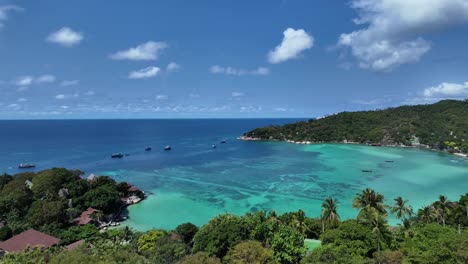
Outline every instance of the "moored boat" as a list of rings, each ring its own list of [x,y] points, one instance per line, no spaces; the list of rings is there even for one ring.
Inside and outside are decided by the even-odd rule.
[[[34,168],[35,166],[35,164],[23,163],[22,163],[18,165],[18,168]]]
[[[111,155],[111,158],[122,158],[125,156],[121,153],[115,153]]]
[[[372,172],[372,170],[364,170],[364,169],[360,171],[368,173]]]
[[[168,146],[164,147],[164,150],[168,151],[172,149],[171,146]]]
[[[219,142],[222,144],[226,143],[226,140],[223,140]]]
[[[217,147],[217,146],[215,144],[210,147],[215,148]]]
[[[145,149],[145,151],[151,151],[152,149],[152,147],[151,146],[147,146]]]

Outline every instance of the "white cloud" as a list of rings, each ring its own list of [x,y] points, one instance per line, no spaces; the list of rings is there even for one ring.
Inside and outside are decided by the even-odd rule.
[[[239,108],[240,112],[258,112],[262,111],[262,107],[260,106],[242,106]]]
[[[81,82],[78,80],[65,80],[61,82],[60,85],[65,87],[70,86],[75,86],[79,84]]]
[[[19,77],[18,77],[16,81],[13,82],[18,86],[23,87],[29,86],[35,84],[48,83],[52,83],[56,81],[56,77],[53,75],[47,74],[36,77],[28,75]]]
[[[40,76],[35,79],[35,82],[40,83],[51,83],[55,82],[56,78],[54,75],[51,75],[48,74]]]
[[[31,76],[22,76],[21,78],[20,76],[16,82],[16,85],[19,86],[28,86],[32,84],[34,80],[35,79]]]
[[[280,112],[284,112],[288,111],[288,109],[280,107],[276,108],[274,108],[274,111]]]
[[[366,27],[349,33],[342,33],[338,41],[338,46],[350,48],[352,54],[358,61],[361,68],[370,69],[376,71],[389,71],[403,64],[418,62],[422,56],[430,50],[431,46],[430,42],[422,38],[422,35],[468,21],[468,1],[463,0],[353,0],[350,6],[358,11],[358,18],[354,19],[354,23],[361,26],[366,24]]]
[[[244,93],[240,92],[233,92],[231,93],[232,97],[241,97],[245,95]]]
[[[202,97],[198,94],[191,93],[190,92],[189,97],[194,98],[198,98]]]
[[[155,99],[158,100],[167,100],[168,98],[168,96],[166,95],[156,95]]]
[[[8,13],[12,11],[23,11],[24,9],[18,6],[14,5],[3,5],[5,6],[0,6],[0,31],[4,26],[4,25],[3,21],[7,21],[8,19]]]
[[[21,108],[22,107],[18,104],[14,103],[12,104],[10,104],[6,107],[13,109],[13,110],[17,110]]]
[[[215,66],[210,67],[210,72],[216,74],[222,74],[235,76],[254,75],[267,75],[271,72],[268,68],[262,67],[258,67],[257,69],[251,70],[238,69],[230,66],[226,67],[217,65],[213,65]]]
[[[130,72],[128,78],[133,79],[140,79],[153,77],[157,75],[160,72],[160,68],[153,66],[149,66],[151,67],[144,68],[136,71]]]
[[[59,94],[55,96],[55,98],[60,100],[65,99],[65,95],[63,94]]]
[[[448,83],[444,82],[437,86],[431,87],[424,90],[423,93],[425,97],[461,97],[468,96],[468,82],[460,83],[462,84],[452,83]]]
[[[82,33],[74,31],[71,28],[67,27],[63,27],[57,31],[50,34],[49,35],[46,40],[49,42],[58,44],[65,47],[71,47],[80,43],[83,39],[84,38]]]
[[[166,71],[169,72],[176,72],[180,70],[181,66],[178,64],[174,62],[172,62],[168,64],[166,68]]]
[[[269,52],[268,57],[268,61],[274,64],[283,62],[292,59],[296,58],[304,51],[313,47],[314,43],[314,38],[302,29],[296,30],[292,28],[287,28],[283,33],[283,38],[282,42],[271,51]]]
[[[66,105],[62,105],[62,106],[59,107],[63,109],[67,109],[70,107]]]
[[[164,42],[159,42],[149,41],[139,45],[133,48],[126,50],[119,51],[111,55],[110,54],[110,58],[116,60],[157,60],[160,52],[169,46]]]
[[[24,102],[29,101],[25,98],[20,98],[19,97],[18,102]]]

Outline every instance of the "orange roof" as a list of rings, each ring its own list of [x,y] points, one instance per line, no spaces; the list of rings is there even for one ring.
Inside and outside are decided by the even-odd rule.
[[[76,218],[75,218],[73,222],[78,225],[85,225],[89,223],[94,220],[91,217],[91,215],[95,212],[100,210],[95,209],[90,207],[86,211],[82,212],[80,216]]]
[[[29,247],[49,247],[59,243],[60,239],[32,229],[23,232],[3,242],[0,242],[0,248],[7,252],[14,252],[21,251]]]
[[[72,250],[81,245],[85,243],[85,240],[79,240],[77,241],[72,243],[64,247],[68,250]]]

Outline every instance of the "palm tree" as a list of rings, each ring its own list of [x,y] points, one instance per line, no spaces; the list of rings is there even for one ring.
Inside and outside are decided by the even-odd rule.
[[[337,200],[330,197],[329,197],[324,200],[324,201],[321,206],[322,208],[321,214],[322,226],[322,232],[324,232],[325,228],[325,223],[331,224],[335,224],[340,221],[339,220],[339,215],[337,212]]]
[[[445,226],[445,222],[446,218],[448,212],[451,207],[451,201],[447,199],[447,197],[443,195],[439,195],[439,200],[434,203],[434,206],[437,210],[438,216],[439,216],[441,221],[442,221],[443,226]]]
[[[434,212],[434,207],[432,206],[426,206],[422,209],[419,209],[418,212],[418,217],[419,219],[427,224],[431,222],[433,218],[435,213]]]
[[[297,211],[297,212],[293,214],[291,223],[290,223],[292,227],[294,227],[303,234],[304,234],[307,229],[308,231],[308,228],[306,224],[305,223],[305,219],[306,219],[304,211],[300,210]]]
[[[399,219],[402,219],[402,222],[407,219],[406,216],[411,217],[413,213],[413,210],[411,206],[407,205],[408,201],[409,200],[403,200],[403,198],[402,197],[398,197],[394,199],[395,201],[395,203],[391,210],[392,213],[396,213],[396,217]]]
[[[376,192],[373,189],[367,188],[360,193],[356,195],[352,202],[352,207],[354,208],[361,209],[358,215],[358,219],[371,220],[365,217],[371,215],[372,208],[376,210],[379,214],[386,215],[386,211],[385,206],[383,202],[385,197],[381,194]]]
[[[379,258],[379,262],[377,263],[380,263],[380,257],[381,241],[383,237],[382,233],[386,230],[387,226],[386,221],[386,215],[379,212],[374,208],[371,207],[367,212],[369,214],[368,217],[372,226],[373,227],[372,232],[375,236],[376,237],[378,254]]]

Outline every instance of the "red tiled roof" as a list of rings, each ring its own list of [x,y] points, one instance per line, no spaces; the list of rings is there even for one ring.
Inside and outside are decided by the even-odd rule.
[[[68,250],[72,250],[81,245],[85,243],[85,240],[79,240],[66,246],[64,247]]]
[[[82,213],[79,217],[75,218],[73,222],[78,225],[84,225],[89,223],[94,220],[92,220],[91,216],[94,212],[98,211],[100,211],[90,207],[86,211],[82,212]]]
[[[60,240],[57,238],[35,230],[34,229],[30,229],[23,232],[3,242],[0,242],[0,248],[8,252],[14,252],[21,251],[29,247],[49,247],[59,243]]]

